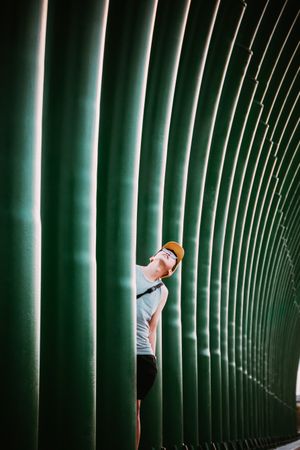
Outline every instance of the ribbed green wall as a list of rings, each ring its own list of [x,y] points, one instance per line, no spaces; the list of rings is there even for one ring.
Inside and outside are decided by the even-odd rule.
[[[0,208],[1,250],[0,254],[1,436],[7,450],[135,450],[135,263],[144,265],[165,240],[181,241],[186,251],[182,267],[166,282],[170,293],[158,331],[157,345],[159,369],[157,382],[142,406],[142,426],[141,449],[265,448],[296,438],[295,389],[300,350],[300,200],[299,101],[299,2],[295,0],[48,0],[14,1],[1,7],[1,59]]]

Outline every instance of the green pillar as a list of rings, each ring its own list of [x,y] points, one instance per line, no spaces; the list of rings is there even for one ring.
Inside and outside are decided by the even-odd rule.
[[[42,217],[43,235],[42,258],[42,316],[41,339],[41,382],[39,450],[50,449],[95,450],[95,419],[96,397],[95,388],[96,366],[96,269],[95,258],[97,140],[98,136],[100,91],[103,46],[108,2],[80,1],[54,1],[49,4],[45,74],[42,191]]]
[[[245,291],[246,267],[249,234],[251,231],[251,195],[252,191],[255,187],[256,174],[258,173],[257,179],[259,179],[259,174],[262,170],[264,161],[264,154],[263,149],[266,136],[267,128],[266,124],[259,122],[257,129],[256,129],[252,145],[249,151],[249,157],[241,194],[237,219],[237,225],[238,235],[240,239],[239,246],[239,259],[237,271],[237,295],[243,304],[242,323],[242,356],[243,378],[244,414],[245,436],[246,440],[251,437],[252,425],[252,402],[251,404],[252,361],[248,354],[249,337],[247,332],[247,328],[249,313],[249,303]]]
[[[240,199],[250,153],[262,108],[254,101],[251,106],[243,134],[243,138],[235,171],[227,223],[226,227],[230,237],[229,244],[225,249],[229,259],[228,269],[229,291],[229,304],[233,304],[232,319],[235,319],[234,341],[235,349],[236,379],[237,413],[237,438],[240,440],[244,438],[244,421],[243,378],[242,349],[243,303],[241,297],[237,295],[237,282],[238,280],[236,275],[239,262],[239,249],[241,237],[238,225],[238,212]]]
[[[252,363],[251,381],[252,387],[252,396],[250,395],[252,406],[253,415],[252,424],[252,437],[256,437],[261,436],[260,428],[262,421],[260,415],[262,408],[259,408],[260,400],[260,388],[261,384],[260,373],[260,362],[257,356],[258,348],[258,335],[257,326],[259,322],[259,317],[257,313],[258,305],[257,297],[255,288],[257,271],[256,268],[256,258],[258,258],[260,250],[265,251],[261,246],[262,237],[266,234],[265,221],[269,214],[278,181],[275,177],[272,177],[276,160],[271,154],[268,160],[268,155],[265,156],[265,167],[263,175],[259,177],[259,171],[257,171],[256,178],[261,184],[256,194],[257,198],[257,202],[256,206],[253,210],[253,216],[254,216],[250,241],[247,260],[247,280],[250,281],[245,283],[245,293],[248,297],[249,307],[249,320],[247,326],[247,332],[249,337],[248,346],[248,355]],[[251,196],[255,197],[255,191],[253,188]]]
[[[229,216],[230,201],[234,199],[235,193],[233,189],[235,176],[237,170],[239,157],[242,159],[242,150],[241,146],[251,107],[257,84],[253,79],[246,78],[243,83],[231,132],[227,146],[228,149],[226,155],[220,189],[220,193],[224,192],[224,195],[219,195],[216,225],[217,229],[224,227],[224,240],[222,252],[222,272],[221,295],[221,306],[224,311],[228,308],[227,324],[226,321],[226,313],[221,316],[222,352],[226,351],[226,345],[228,345],[228,378],[229,386],[228,391],[230,412],[229,416],[230,440],[237,440],[237,408],[236,375],[235,331],[236,329],[236,306],[235,297],[229,297],[231,255],[233,245],[234,215]],[[228,332],[228,344],[225,338]],[[232,173],[231,178],[227,175]]]
[[[1,445],[8,450],[37,450],[39,383],[40,342],[40,290],[41,262],[40,185],[42,109],[45,36],[47,9],[47,1],[30,0],[26,2],[7,2],[1,8],[1,132],[0,143],[1,147],[0,160],[0,229],[1,233],[0,274],[1,294],[0,298],[1,374]]]
[[[212,336],[211,343],[215,348],[220,380],[220,395],[222,415],[222,432],[217,441],[228,441],[230,437],[230,417],[234,416],[234,412],[230,414],[229,391],[229,367],[228,344],[228,304],[222,300],[221,280],[222,276],[222,260],[223,242],[225,235],[225,220],[229,205],[230,189],[233,181],[228,166],[228,160],[236,160],[239,152],[228,146],[230,134],[233,130],[233,122],[240,110],[237,106],[239,99],[246,69],[252,54],[245,48],[238,45],[233,49],[224,84],[216,121],[218,132],[214,134],[210,151],[210,162],[208,167],[207,178],[217,191],[210,195],[210,203],[215,202],[215,213],[211,227],[211,232],[213,241],[211,257],[210,293],[210,316]],[[229,98],[226,93],[230,90],[231,94]]]
[[[206,155],[201,153],[197,144],[197,139],[194,139],[190,156],[185,203],[183,239],[183,244],[187,256],[184,261],[182,272],[181,306],[182,338],[183,384],[183,399],[184,443],[196,447],[199,443],[199,426],[205,428],[206,423],[210,423],[209,404],[198,404],[198,383],[210,383],[205,373],[198,373],[197,335],[197,277],[199,233],[201,210],[201,196],[203,195],[204,181],[203,175],[206,162]],[[185,69],[185,83],[186,89],[184,106],[182,110],[182,123],[190,122],[185,127],[186,131],[196,132],[195,121],[196,111],[207,53],[218,9],[219,2],[211,2],[204,4],[200,2],[192,2],[183,49],[182,64]],[[201,28],[203,39],[199,39],[199,32]]]
[[[191,144],[195,122],[196,105],[191,98],[191,92],[199,92],[200,85],[193,79],[194,73],[189,73],[187,61],[195,57],[196,53],[188,51],[188,44],[187,49],[183,48],[183,53],[178,74],[169,139],[165,186],[164,207],[164,221],[163,232],[164,240],[171,239],[182,241],[184,212],[189,159],[191,150]],[[182,339],[180,321],[181,316],[180,305],[181,280],[178,276],[167,284],[170,290],[169,294],[171,300],[166,306],[163,323],[163,335],[164,369],[163,374],[164,386],[164,431],[165,437],[164,444],[168,446],[180,446],[183,440],[183,431],[182,426],[183,414],[182,353],[181,345]],[[217,5],[209,10],[210,21],[206,22],[207,37],[203,43],[205,53],[203,56],[206,60],[207,47],[211,37],[210,30],[215,17]],[[203,68],[199,66],[199,72],[202,81]],[[206,379],[206,374],[202,373],[202,377]]]
[[[258,147],[254,146],[254,151],[250,158],[249,168],[255,160],[256,166],[253,173],[253,180],[249,187],[249,182],[245,181],[245,192],[243,192],[242,199],[246,194],[248,197],[247,204],[247,211],[244,217],[243,243],[241,255],[242,267],[240,286],[242,286],[242,294],[245,307],[244,314],[244,351],[245,365],[247,369],[247,377],[245,384],[249,390],[246,393],[246,401],[248,406],[249,428],[249,437],[254,438],[256,435],[254,429],[254,422],[257,417],[254,410],[253,392],[256,380],[253,357],[253,350],[256,346],[255,338],[251,335],[252,315],[255,299],[249,294],[251,277],[252,263],[252,256],[255,249],[256,239],[256,226],[259,219],[260,209],[264,200],[264,196],[267,191],[269,176],[267,163],[270,159],[270,170],[274,171],[274,158],[270,157],[272,145],[269,141],[265,141],[265,137],[267,128],[264,124],[259,124],[256,140]],[[252,176],[249,170],[245,177],[249,180]]]
[[[97,449],[107,448],[117,450],[121,447],[125,450],[132,450],[135,446],[136,408],[135,307],[136,218],[137,214],[137,193],[142,125],[150,52],[157,2],[113,1],[109,5],[105,44],[103,78],[101,92],[98,171],[97,216],[97,417]]]
[[[150,256],[154,254],[162,245],[162,221],[164,178],[167,153],[167,146],[174,92],[186,21],[189,8],[189,1],[180,0],[176,2],[159,2],[156,15],[148,77],[144,116],[139,176],[138,199],[137,244],[137,263],[143,265],[148,264]],[[142,402],[141,415],[141,426],[142,430],[140,448],[144,449],[155,448],[160,449],[162,445],[162,368],[161,345],[161,323],[160,321],[156,343],[156,353],[159,371],[156,382],[146,399]],[[164,61],[163,70],[160,61]]]
[[[212,438],[212,418],[211,401],[213,395],[217,403],[220,401],[219,407],[214,406],[214,427],[216,431],[214,439],[218,440],[218,433],[221,434],[221,406],[220,384],[217,378],[220,374],[221,363],[214,373],[217,377],[211,378],[211,355],[210,312],[209,279],[210,275],[211,243],[211,223],[215,206],[214,201],[215,186],[212,180],[212,186],[208,188],[207,167],[214,127],[224,80],[230,57],[236,33],[245,6],[241,3],[235,9],[231,3],[226,5],[221,4],[214,27],[214,33],[211,40],[203,77],[197,111],[192,147],[197,145],[201,149],[202,155],[202,169],[198,176],[204,183],[199,201],[201,206],[200,213],[201,222],[199,243],[198,278],[197,309],[198,321],[197,325],[198,333],[198,370],[199,378],[198,382],[199,402],[199,438],[201,442],[210,442]],[[211,205],[207,208],[203,201],[209,202],[209,192],[212,192]],[[225,17],[230,16],[230,23],[225,31]],[[212,390],[211,383],[214,379],[216,383]],[[217,48],[219,43],[222,48]],[[219,337],[215,334],[216,340]]]
[[[271,322],[273,311],[273,306],[274,300],[269,293],[270,291],[270,287],[273,283],[275,278],[276,268],[279,260],[281,249],[282,238],[284,230],[280,223],[282,219],[282,213],[280,212],[278,216],[278,223],[274,231],[274,240],[270,261],[267,268],[266,277],[264,281],[261,298],[265,298],[266,305],[263,326],[263,334],[262,338],[264,351],[264,379],[266,387],[266,437],[269,438],[272,434],[272,415],[273,411],[272,406],[273,399],[272,398],[272,389],[271,385],[269,347],[270,340]]]
[[[266,232],[264,233],[262,245],[262,250],[259,256],[256,286],[256,296],[258,305],[257,342],[257,352],[259,376],[261,384],[261,390],[260,413],[259,411],[261,431],[260,436],[264,438],[268,437],[268,431],[267,424],[268,412],[267,408],[268,402],[268,388],[265,370],[265,347],[263,338],[265,330],[265,313],[268,303],[268,299],[263,296],[263,288],[268,272],[273,255],[275,237],[280,223],[281,216],[278,210],[281,198],[276,192],[270,206],[270,212],[266,224]]]

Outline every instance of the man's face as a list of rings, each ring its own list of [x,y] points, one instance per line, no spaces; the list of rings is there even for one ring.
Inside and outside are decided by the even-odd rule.
[[[161,264],[163,264],[166,270],[166,272],[169,272],[170,269],[174,269],[173,268],[176,263],[176,257],[170,250],[166,249],[162,249],[155,255],[154,259],[155,259],[159,260]]]

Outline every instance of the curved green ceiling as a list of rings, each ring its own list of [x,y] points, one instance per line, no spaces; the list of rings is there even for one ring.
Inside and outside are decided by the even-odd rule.
[[[0,221],[2,244],[0,257],[1,289],[0,340],[4,357],[1,367],[1,421],[7,450],[77,450],[135,449],[135,263],[144,265],[165,240],[181,241],[186,251],[183,265],[167,283],[169,297],[157,335],[159,376],[149,397],[143,402],[141,449],[264,448],[296,438],[295,389],[300,350],[300,256],[299,45],[299,2],[295,0],[158,0],[30,0],[6,3],[1,14],[1,107]]]

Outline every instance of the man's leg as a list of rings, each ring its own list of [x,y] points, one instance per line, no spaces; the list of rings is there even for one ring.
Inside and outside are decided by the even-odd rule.
[[[137,400],[137,414],[136,431],[136,450],[138,450],[140,438],[141,432],[140,415],[140,410],[141,400]]]

